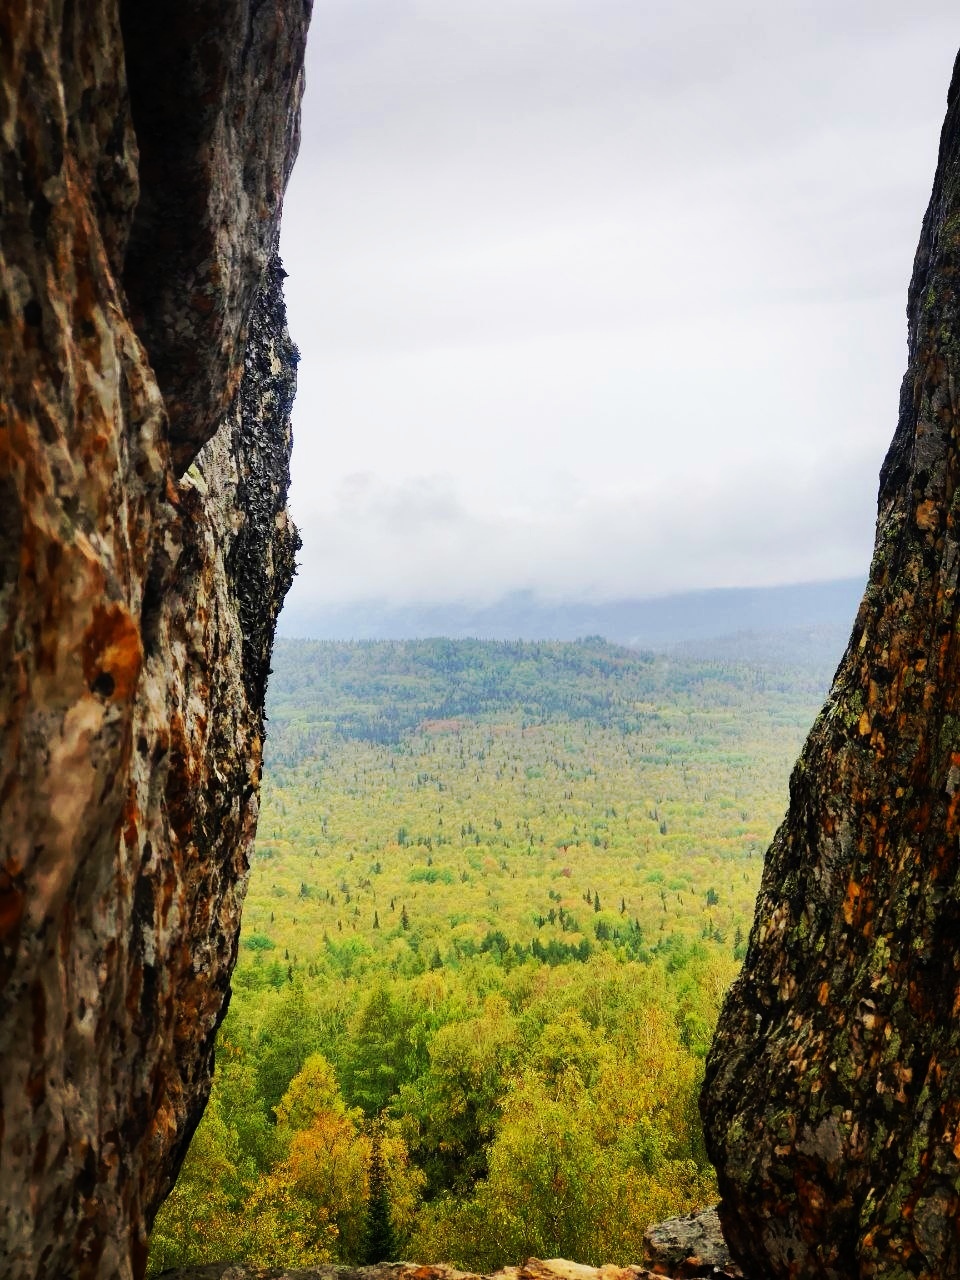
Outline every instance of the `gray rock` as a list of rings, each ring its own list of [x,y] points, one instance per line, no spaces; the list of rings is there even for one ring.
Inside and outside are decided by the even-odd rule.
[[[648,1229],[644,1237],[644,1262],[657,1274],[679,1277],[693,1277],[715,1275],[719,1271],[727,1274],[740,1275],[739,1268],[735,1267],[725,1240],[716,1208],[710,1208],[701,1212],[667,1220]]]

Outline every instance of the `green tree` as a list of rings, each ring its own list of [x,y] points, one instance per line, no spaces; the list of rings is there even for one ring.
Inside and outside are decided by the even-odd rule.
[[[512,1072],[521,1050],[521,1037],[517,1023],[502,996],[489,995],[480,1016],[461,1019],[440,1028],[429,1044],[430,1066],[419,1079],[401,1091],[401,1106],[411,1151],[426,1174],[428,1197],[445,1192],[468,1194],[478,1180],[486,1176],[488,1148],[495,1135],[502,1112],[502,1102],[510,1087]]]
[[[256,1050],[257,1083],[267,1115],[273,1112],[294,1076],[302,1069],[307,1059],[319,1046],[319,1025],[315,1010],[306,995],[302,979],[296,979],[279,997],[265,1019],[257,1041]]]
[[[383,1155],[382,1138],[382,1126],[378,1120],[372,1129],[368,1175],[367,1214],[366,1219],[364,1262],[369,1265],[394,1260],[396,1250],[386,1170]]]
[[[541,1033],[531,1056],[531,1065],[539,1072],[548,1088],[554,1090],[561,1089],[571,1074],[582,1083],[588,1086],[594,1082],[603,1066],[611,1060],[611,1047],[575,1012],[567,1012],[562,1021],[549,1022]]]
[[[216,1069],[210,1104],[218,1107],[225,1123],[236,1135],[238,1146],[238,1160],[230,1192],[232,1198],[237,1204],[241,1201],[249,1184],[262,1172],[266,1172],[276,1156],[276,1129],[264,1108],[259,1086],[255,1057],[233,1011],[225,1021],[218,1036],[216,1055]]]
[[[597,1221],[602,1219],[611,1190],[610,1169],[576,1102],[580,1086],[571,1081],[560,1097],[551,1097],[535,1074],[530,1074],[508,1098],[498,1134],[490,1150],[488,1175],[468,1201],[440,1200],[425,1213],[416,1244],[434,1256],[451,1256],[458,1265],[487,1272],[532,1256],[594,1260],[593,1235]]]
[[[361,1108],[368,1117],[378,1116],[388,1106],[403,1084],[414,1078],[426,1061],[423,1029],[413,1005],[396,998],[386,982],[379,982],[372,988],[349,1025],[342,1063],[342,1076],[345,1096],[350,1103]]]

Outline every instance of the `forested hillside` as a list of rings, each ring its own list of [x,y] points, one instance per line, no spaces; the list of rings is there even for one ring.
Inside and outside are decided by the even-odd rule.
[[[693,1208],[714,1195],[694,1102],[721,996],[742,955],[766,844],[784,811],[789,770],[830,678],[829,664],[763,665],[641,654],[599,641],[529,644],[435,640],[378,643],[282,642],[275,653],[263,805],[230,1013],[221,1032],[215,1092],[178,1185],[157,1222],[152,1265],[236,1256],[285,1265],[390,1253],[489,1269],[531,1254],[628,1263],[650,1221]]]

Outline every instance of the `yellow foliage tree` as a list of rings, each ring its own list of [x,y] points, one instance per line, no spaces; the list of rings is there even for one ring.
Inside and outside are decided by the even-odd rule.
[[[324,1226],[323,1243],[340,1262],[359,1262],[363,1254],[369,1192],[369,1174],[372,1140],[360,1108],[347,1108],[341,1096],[330,1064],[318,1053],[311,1056],[289,1086],[276,1111],[279,1135],[285,1154],[266,1180],[271,1196],[283,1193],[279,1202],[281,1225],[288,1207],[294,1204],[314,1222]],[[396,1122],[384,1124],[381,1145],[393,1231],[398,1242],[408,1237],[419,1204],[424,1175],[411,1163]],[[249,1255],[261,1263],[267,1260],[259,1249]]]
[[[301,1193],[287,1161],[281,1161],[270,1173],[259,1178],[244,1208],[242,1223],[242,1256],[262,1266],[291,1268],[321,1265],[332,1261],[338,1236],[337,1228],[324,1206],[317,1204]]]
[[[224,1184],[234,1173],[238,1158],[238,1146],[235,1132],[224,1121],[217,1100],[213,1097],[194,1136],[177,1182],[156,1218],[150,1244],[149,1273],[155,1274],[172,1267],[234,1260],[238,1255],[238,1222]]]

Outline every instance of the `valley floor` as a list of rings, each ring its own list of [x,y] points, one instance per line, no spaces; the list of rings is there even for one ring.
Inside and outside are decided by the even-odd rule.
[[[696,1114],[702,1065],[724,991],[745,951],[764,848],[783,812],[789,770],[822,697],[829,671],[657,657],[597,642],[545,645],[425,641],[353,645],[288,642],[278,646],[260,828],[230,1012],[221,1032],[215,1090],[177,1187],[162,1210],[153,1238],[151,1267],[224,1259],[293,1267],[401,1256],[440,1258],[486,1273],[535,1255],[625,1265],[641,1257],[648,1224],[701,1207],[717,1197]]]

